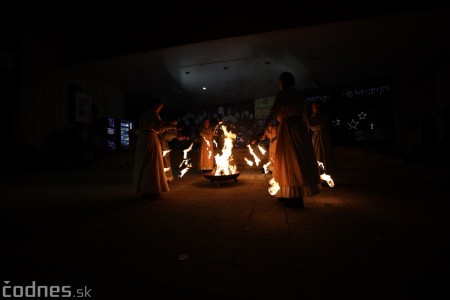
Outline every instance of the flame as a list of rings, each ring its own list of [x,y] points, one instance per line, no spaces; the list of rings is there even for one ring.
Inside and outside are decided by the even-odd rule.
[[[210,159],[212,155],[212,151],[208,149],[210,148],[210,142],[204,137],[203,138],[207,145],[206,149],[208,152],[208,159]]]
[[[321,179],[326,181],[327,183],[330,187],[334,187],[334,182],[332,178],[331,179],[330,175],[328,175],[324,173],[320,175]]]
[[[253,166],[253,161],[251,161],[245,157],[244,158],[248,165]]]
[[[179,179],[180,178],[183,176],[184,176],[184,174],[188,171],[191,166],[192,168],[192,166],[190,163],[187,167],[180,171]]]
[[[279,191],[280,187],[278,183],[278,181],[277,183],[273,177],[270,181],[269,179],[269,184],[271,185],[268,189],[269,194],[273,196],[274,195]]]
[[[184,155],[183,156],[184,159],[183,160],[180,164],[179,167],[181,168],[184,164],[186,167],[182,170],[180,172],[179,178],[181,178],[192,166],[193,165],[189,163],[190,157],[188,160],[187,155],[187,154],[191,149],[192,151],[193,143],[191,143],[190,147],[186,148],[188,149],[183,150]]]
[[[261,161],[260,159],[254,152],[249,143],[247,146],[248,147],[250,152],[253,156],[255,161],[256,166],[258,166]]]
[[[164,172],[166,172],[170,170],[170,167],[166,168],[164,168]]]
[[[205,141],[207,145],[208,150],[210,146],[210,143],[204,136],[203,138]]]
[[[266,152],[266,150],[261,146],[259,145],[257,146],[259,150],[261,153],[262,154],[264,155]]]
[[[324,164],[321,162],[317,161],[317,162],[319,166],[322,170],[325,170]]]
[[[213,140],[213,142],[216,147],[217,148],[218,148],[218,144],[217,144],[216,140]]]
[[[236,134],[232,133],[231,131],[227,131],[226,126],[221,125],[221,129],[223,130],[224,140],[224,145],[222,151],[222,155],[217,154],[215,157],[216,166],[215,175],[216,176],[235,174],[237,171],[236,165],[230,165],[230,159],[232,158],[232,154],[233,142],[236,138]]]
[[[270,161],[268,162],[267,163],[263,165],[264,173],[265,174],[267,174],[269,171],[268,166],[269,166],[271,162]]]
[[[321,179],[327,182],[327,184],[331,187],[335,187],[334,182],[330,175],[324,173],[320,175],[320,177]],[[324,164],[321,162],[317,161],[317,162],[319,166],[322,170],[325,170]]]
[[[163,157],[165,157],[167,153],[168,153],[172,150],[170,149],[168,150],[163,150]]]
[[[190,147],[184,150],[183,149],[184,154],[183,158],[186,159],[187,159],[187,151],[188,153],[191,149],[192,151],[193,144],[195,143],[191,143]]]

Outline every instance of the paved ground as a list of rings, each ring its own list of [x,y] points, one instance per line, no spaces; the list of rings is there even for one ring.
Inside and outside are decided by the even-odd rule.
[[[2,243],[1,284],[20,293],[20,286],[34,285],[47,286],[70,286],[72,291],[86,287],[93,299],[364,299],[449,299],[449,247],[450,200],[446,169],[394,169],[353,169],[341,173],[334,188],[327,187],[318,195],[305,199],[305,210],[286,208],[267,193],[267,181],[258,170],[242,170],[237,183],[230,181],[218,186],[205,179],[201,173],[192,170],[171,183],[171,191],[154,201],[140,199],[130,193],[131,171],[127,169],[119,170],[87,169],[47,174],[7,177],[0,183],[0,207]]]

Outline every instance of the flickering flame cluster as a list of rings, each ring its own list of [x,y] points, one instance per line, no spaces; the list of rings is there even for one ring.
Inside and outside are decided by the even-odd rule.
[[[179,167],[180,169],[183,165],[187,166],[185,168],[181,170],[179,177],[180,179],[192,166],[191,162],[190,164],[189,162],[190,158],[187,158],[187,154],[193,147],[193,143],[191,143],[190,147],[186,148],[188,149],[183,150],[183,160],[180,164]]]
[[[250,160],[245,157],[244,158],[248,165],[253,166],[254,163],[258,167],[261,161],[260,157],[256,154],[250,144],[247,146],[251,155],[252,155],[255,162],[254,162]],[[268,190],[269,194],[274,195],[277,193],[280,188],[280,187],[277,181],[272,177],[268,182],[269,186]],[[263,165],[263,168],[264,176],[269,172],[268,168],[271,162],[269,160],[267,163]],[[259,152],[263,155],[267,152],[262,146],[258,145],[257,146]]]
[[[252,166],[255,164],[257,167],[261,161],[260,157],[256,154],[251,146],[252,145],[247,145],[248,148],[250,153],[253,157],[255,162],[252,161],[245,157],[244,158],[248,165]],[[279,191],[280,187],[278,182],[272,177],[268,182],[269,186],[268,190],[269,194],[274,195]],[[327,173],[322,173],[320,176],[321,179],[327,182],[327,183],[330,187],[334,187],[334,182],[330,175],[326,174]],[[269,166],[271,162],[269,160],[267,163],[263,165],[263,172],[265,176],[269,171],[268,166]],[[266,152],[264,148],[259,145],[258,144],[258,148],[260,152],[263,156]],[[321,162],[317,161],[319,167],[323,170],[325,170],[325,165]]]
[[[326,174],[327,173],[322,173],[320,176],[322,180],[326,181],[327,183],[330,187],[334,187],[334,182],[330,175]],[[319,166],[322,170],[325,170],[324,164],[321,162],[317,161]]]
[[[230,163],[233,159],[232,154],[233,143],[236,139],[236,135],[230,131],[228,131],[225,125],[219,124],[223,132],[224,140],[224,145],[222,150],[222,154],[216,154],[214,158],[216,166],[214,171],[214,175],[217,176],[229,175],[238,173],[236,165]],[[190,158],[187,157],[188,152],[192,150],[193,146],[192,142],[189,148],[183,150],[183,161],[180,163],[179,168],[185,166],[180,172],[179,178],[183,177],[190,168],[192,167],[192,163],[190,163]],[[208,140],[205,139],[207,146],[208,154],[210,158],[213,154],[213,147]],[[170,150],[162,152],[164,157]],[[215,140],[212,141],[217,148],[217,144]],[[167,172],[168,168],[165,169]]]
[[[232,132],[227,130],[226,126],[222,125],[221,124],[221,128],[223,132],[224,140],[224,145],[222,149],[222,154],[216,154],[214,158],[215,159],[216,167],[214,173],[215,176],[218,176],[236,174],[238,171],[236,165],[229,163],[233,160],[232,153],[233,143],[236,139],[236,134],[232,133]]]
[[[170,149],[168,150],[163,150],[163,157],[164,157],[172,150]],[[168,172],[170,169],[170,167],[164,167],[164,172]]]

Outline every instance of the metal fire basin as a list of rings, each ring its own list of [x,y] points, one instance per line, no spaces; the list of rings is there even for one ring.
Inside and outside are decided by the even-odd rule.
[[[237,178],[240,174],[240,172],[236,172],[235,174],[225,175],[214,175],[215,171],[214,170],[211,172],[209,172],[205,174],[203,174],[205,178],[211,181],[211,183],[217,182],[216,183],[218,186],[223,181],[231,180],[234,180],[235,184],[237,182]]]

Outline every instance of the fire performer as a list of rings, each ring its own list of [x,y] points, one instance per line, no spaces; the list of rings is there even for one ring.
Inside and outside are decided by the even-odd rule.
[[[302,93],[295,89],[295,80],[293,75],[288,72],[283,72],[278,78],[279,91],[261,132],[253,142],[260,141],[266,131],[275,119],[279,121],[277,143],[275,153],[275,163],[272,174],[274,181],[279,185],[279,189],[274,194],[280,202],[284,203],[288,206],[302,208],[304,207],[303,197],[318,194],[322,188],[321,181],[309,133],[308,120],[306,109],[306,100]]]
[[[169,188],[164,170],[164,166],[162,149],[159,140],[158,135],[168,130],[176,130],[176,125],[164,125],[160,117],[159,113],[162,109],[164,105],[161,99],[154,99],[151,104],[152,108],[142,114],[139,121],[138,138],[137,137],[132,184],[132,189],[142,197],[155,198],[165,192],[169,191]]]
[[[202,125],[200,132],[200,136],[201,142],[200,146],[199,163],[199,169],[203,171],[209,171],[213,170],[214,166],[214,148],[213,137],[218,135],[216,131],[215,131],[213,127],[210,127],[210,119],[204,119]]]

